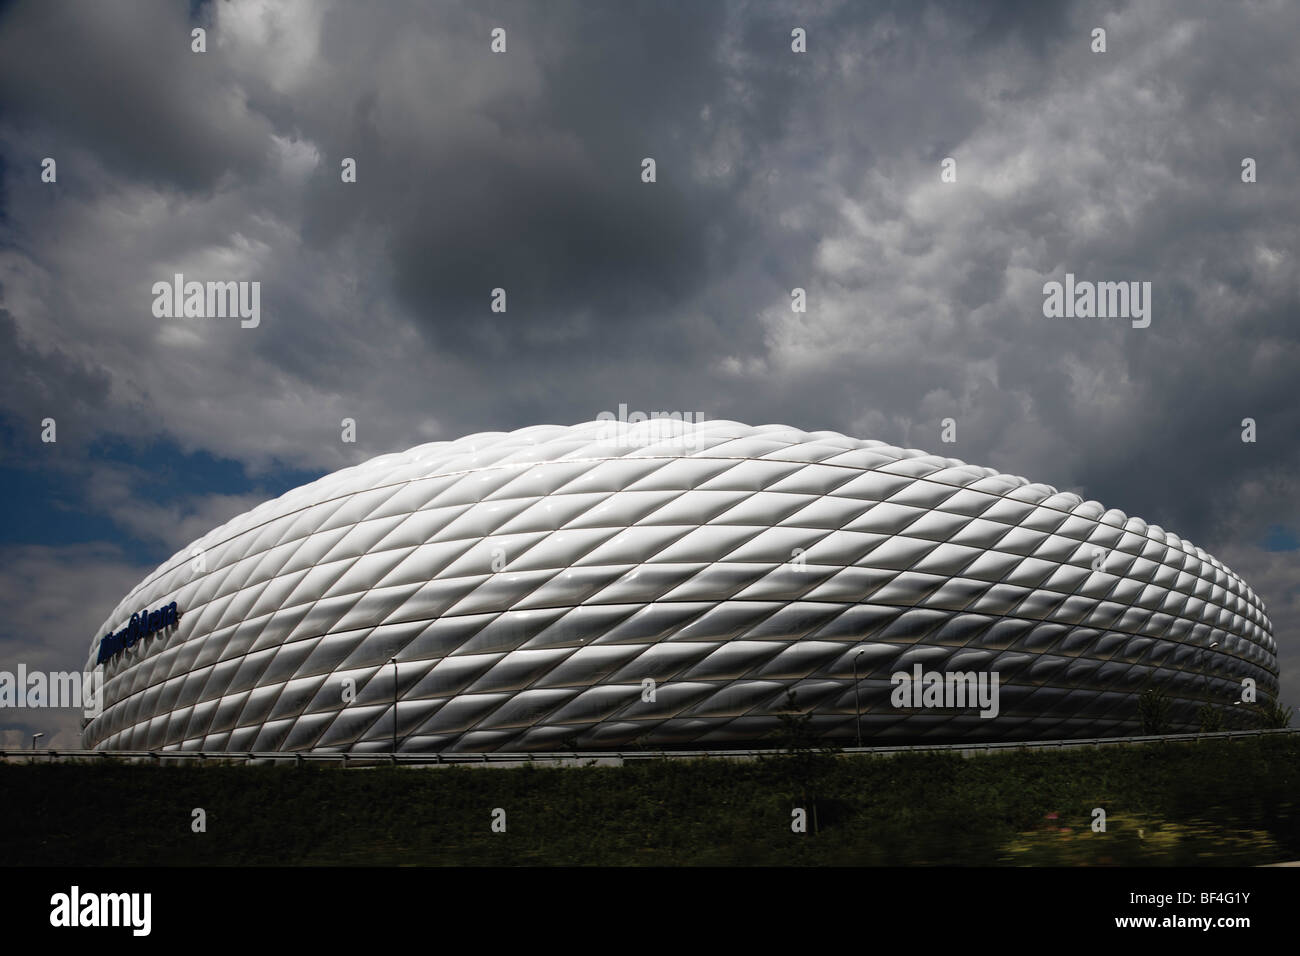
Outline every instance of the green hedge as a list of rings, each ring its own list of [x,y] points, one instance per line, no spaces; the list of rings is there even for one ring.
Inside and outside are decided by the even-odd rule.
[[[1167,743],[1059,751],[1023,751],[972,757],[927,753],[877,757],[805,753],[756,761],[663,760],[612,767],[487,769],[462,767],[345,769],[331,767],[74,764],[0,765],[0,790],[8,822],[0,833],[0,861],[9,865],[407,864],[430,865],[729,865],[1250,864],[1300,859],[1300,739],[1291,735],[1234,742]],[[793,833],[791,808],[807,809],[808,833]],[[1094,833],[1090,826],[1096,806],[1107,812],[1107,833]],[[206,811],[206,833],[192,832],[193,808]],[[491,831],[493,808],[506,812],[506,833]]]

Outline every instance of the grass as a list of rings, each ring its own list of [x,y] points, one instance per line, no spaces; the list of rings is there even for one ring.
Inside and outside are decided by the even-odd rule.
[[[1022,751],[967,758],[941,753],[851,757],[807,754],[749,762],[668,760],[609,767],[486,769],[472,768],[373,768],[86,764],[0,764],[0,789],[8,823],[0,833],[0,863],[11,865],[1110,865],[1260,864],[1300,858],[1300,738],[1286,736],[1233,742],[1165,743],[1054,752]],[[808,833],[791,832],[791,809],[808,808]],[[493,809],[505,809],[506,833],[491,831]],[[1107,831],[1092,832],[1093,808],[1105,810]],[[195,807],[206,814],[206,833],[191,829]]]

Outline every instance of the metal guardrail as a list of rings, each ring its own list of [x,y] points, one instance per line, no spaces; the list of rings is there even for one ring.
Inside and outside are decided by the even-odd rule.
[[[620,766],[630,762],[667,759],[729,759],[750,760],[789,753],[784,749],[655,751],[580,751],[501,753],[355,753],[332,751],[207,751],[151,750],[140,751],[66,750],[51,749],[0,750],[0,762],[106,762],[114,760],[160,764],[189,762],[206,763],[334,763],[344,767],[403,766],[518,766],[531,764]],[[1028,741],[1002,741],[836,748],[837,755],[889,755],[901,753],[932,752],[956,752],[968,757],[988,753],[1023,750],[1095,748],[1161,742],[1193,742],[1218,739],[1228,740],[1300,733],[1300,729],[1240,730],[1200,733]]]

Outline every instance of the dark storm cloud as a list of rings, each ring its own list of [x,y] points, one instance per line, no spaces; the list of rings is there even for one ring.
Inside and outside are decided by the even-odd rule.
[[[664,362],[712,354],[746,340],[753,351],[763,348],[751,317],[760,295],[771,296],[762,279],[730,290],[726,303],[709,303],[709,287],[782,241],[771,221],[799,179],[769,189],[754,181],[771,170],[770,148],[793,140],[809,164],[822,161],[829,127],[852,126],[870,133],[851,158],[862,167],[873,162],[882,142],[955,140],[978,119],[977,104],[962,93],[959,58],[932,56],[916,63],[923,41],[907,33],[917,9],[903,4],[891,15],[898,24],[864,52],[880,49],[882,62],[873,63],[837,34],[844,10],[809,16],[762,7],[659,3],[609,8],[587,5],[497,5],[475,20],[452,15],[428,41],[429,62],[449,55],[457,91],[433,82],[428,99],[410,101],[377,92],[371,79],[333,89],[328,116],[310,103],[299,103],[293,118],[325,133],[322,150],[332,159],[317,170],[306,211],[305,234],[318,242],[358,218],[382,222],[399,299],[437,348],[505,369],[588,363],[598,358],[628,360],[652,348]],[[849,104],[822,100],[841,67],[789,55],[789,25],[799,22],[831,56],[851,59],[849,83],[869,85],[873,92],[838,116],[826,115]],[[1039,24],[1001,32],[994,13],[953,5],[958,35],[978,47],[1015,45]],[[361,50],[376,51],[373,35],[390,25],[345,9],[326,16],[321,38],[348,36]],[[912,93],[917,65],[938,82],[950,81],[955,100],[918,112]],[[336,158],[355,154],[363,170],[356,190],[338,190]],[[507,56],[482,55],[491,24],[506,24],[513,47]],[[511,309],[504,317],[487,312],[490,290],[506,287]],[[657,160],[659,180],[653,187],[640,182],[640,161],[647,155]],[[807,246],[781,258],[781,271],[794,275]],[[465,96],[464,91],[504,84],[508,95]],[[704,176],[694,167],[715,147],[722,153]]]
[[[22,461],[40,446],[41,422],[47,418],[54,419],[56,439],[61,432],[65,439],[86,441],[111,428],[111,423],[104,420],[103,409],[107,402],[110,384],[107,374],[58,348],[44,351],[22,340],[15,320],[8,310],[0,307],[0,355],[4,356],[4,374],[0,376],[0,409],[6,413],[13,431],[0,433],[7,442],[2,448],[9,462]]]
[[[257,176],[266,148],[267,123],[244,109],[219,58],[192,54],[189,39],[192,25],[183,6],[175,3],[110,1],[99,3],[14,4],[0,15],[0,109],[16,127],[40,143],[46,156],[85,152],[123,179],[146,180],[186,190],[210,190],[221,175]]]
[[[464,88],[503,86],[505,92],[462,98],[444,86],[412,110],[388,108],[383,97],[363,87],[347,114],[359,119],[329,153],[358,155],[365,206],[337,187],[336,165],[324,166],[314,184],[309,230],[339,225],[342,206],[387,227],[386,242],[398,298],[438,349],[480,360],[510,361],[512,354],[563,362],[576,346],[601,338],[605,355],[626,354],[656,339],[668,343],[666,359],[682,360],[687,329],[678,309],[735,259],[757,230],[754,214],[735,201],[754,171],[746,159],[752,144],[737,144],[735,165],[704,181],[691,168],[697,152],[712,140],[718,123],[733,122],[725,65],[718,54],[726,9],[720,5],[619,7],[503,6],[454,32],[455,83]],[[483,55],[491,23],[505,24],[511,46],[504,56]],[[492,288],[506,288],[510,311],[496,316],[487,311]],[[641,161],[647,156],[658,163],[658,183],[641,183]],[[785,106],[777,96],[764,103],[770,120],[778,120]]]

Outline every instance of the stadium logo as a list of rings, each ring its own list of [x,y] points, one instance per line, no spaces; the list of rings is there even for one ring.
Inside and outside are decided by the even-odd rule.
[[[126,627],[101,639],[97,664],[104,664],[126,649],[148,636],[179,623],[179,615],[176,602],[152,611],[143,611],[133,614]]]

